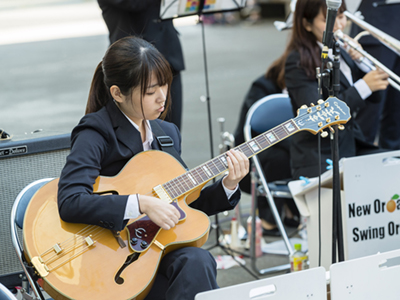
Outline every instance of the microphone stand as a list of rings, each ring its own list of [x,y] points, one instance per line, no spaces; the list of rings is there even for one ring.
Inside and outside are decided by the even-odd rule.
[[[207,108],[208,116],[208,121],[210,144],[210,149],[211,157],[214,157],[213,147],[212,128],[212,124],[210,98],[209,86],[208,75],[208,68],[206,51],[205,38],[205,32],[204,23],[201,17],[203,15],[203,8],[206,0],[200,0],[199,8],[198,13],[199,21],[201,25],[202,33],[203,55],[205,75],[206,97]],[[243,253],[221,244],[219,240],[219,235],[222,231],[220,225],[218,214],[214,214],[215,222],[213,225],[212,223],[211,229],[215,229],[216,240],[214,245],[210,246],[207,250],[210,250],[216,247],[218,247],[233,258],[240,266],[252,276],[256,279],[259,279],[256,275],[243,264],[235,258],[234,254],[235,252],[244,255]],[[215,182],[215,179],[212,180]]]
[[[330,132],[332,159],[332,169],[333,173],[332,178],[332,197],[333,201],[332,216],[332,263],[336,263],[337,257],[340,261],[344,261],[343,229],[342,226],[341,198],[340,194],[341,186],[339,167],[339,125],[335,125],[329,128]],[[334,58],[333,62],[327,62],[327,52],[323,57],[323,63],[326,67],[321,75],[324,86],[329,90],[329,97],[336,97],[340,91],[340,48],[338,42],[334,41],[333,52]]]

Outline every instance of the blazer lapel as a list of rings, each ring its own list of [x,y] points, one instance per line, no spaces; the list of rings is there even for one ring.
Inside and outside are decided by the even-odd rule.
[[[116,136],[118,140],[126,146],[132,151],[134,155],[142,151],[143,151],[143,145],[141,141],[141,137],[139,132],[134,127],[116,105],[114,101],[110,101],[106,106],[108,112],[111,118]]]

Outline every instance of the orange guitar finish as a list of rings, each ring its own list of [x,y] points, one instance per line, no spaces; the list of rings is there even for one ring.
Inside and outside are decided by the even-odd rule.
[[[155,239],[165,247],[163,251],[158,243],[154,243],[140,255],[138,259],[124,269],[121,275],[124,282],[120,284],[116,283],[115,276],[133,250],[129,247],[127,230],[121,231],[121,237],[128,246],[121,248],[111,231],[97,226],[80,224],[66,223],[60,219],[57,204],[57,198],[58,178],[48,183],[35,194],[28,207],[25,216],[23,233],[25,253],[27,259],[30,263],[34,257],[40,256],[50,270],[47,276],[43,277],[43,289],[55,299],[94,299],[98,300],[143,299],[151,289],[160,261],[165,254],[176,249],[188,246],[200,247],[207,241],[210,224],[208,216],[201,212],[188,207],[187,203],[194,201],[198,196],[203,185],[178,199],[179,206],[186,214],[186,218],[180,221],[175,228],[166,231],[161,229]],[[152,150],[140,153],[132,158],[119,174],[113,177],[99,177],[94,186],[94,192],[107,191],[118,191],[119,195],[140,194],[149,194],[155,186],[167,182],[186,172],[178,161],[167,153]],[[83,239],[90,234],[94,244],[90,247]],[[56,253],[57,243],[62,248],[62,252]],[[79,232],[85,228],[85,233]]]

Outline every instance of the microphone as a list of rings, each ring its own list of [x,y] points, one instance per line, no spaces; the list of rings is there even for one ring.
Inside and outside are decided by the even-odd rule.
[[[333,29],[335,24],[337,13],[338,10],[342,3],[342,1],[340,0],[326,0],[327,8],[326,28],[323,34],[323,42],[324,48],[329,48],[327,49],[332,48],[333,36]],[[327,58],[327,54],[328,50],[326,49],[326,53],[325,54],[325,49],[323,49],[322,58]],[[323,56],[326,54],[326,57]]]

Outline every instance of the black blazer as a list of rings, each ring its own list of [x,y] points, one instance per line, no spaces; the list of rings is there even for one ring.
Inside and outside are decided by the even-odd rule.
[[[400,39],[400,31],[398,27],[398,18],[400,11],[400,5],[390,5],[374,7],[373,3],[379,1],[373,0],[362,0],[360,5],[358,9],[362,14],[364,18],[364,21],[380,30],[396,39]],[[376,38],[371,35],[368,35],[361,38],[360,42],[363,46],[368,45],[377,45],[382,46],[383,44]],[[360,31],[365,31],[353,22],[350,31],[350,36],[355,37]]]
[[[177,32],[173,25],[172,20],[159,21],[159,16],[161,0],[97,0],[102,11],[102,14],[109,31],[110,42],[112,43],[123,37],[131,35],[138,36],[151,43],[162,53],[175,71],[181,71],[185,69],[182,49]]]
[[[338,98],[347,103],[353,116],[345,126],[345,130],[339,132],[339,153],[340,157],[350,157],[356,155],[356,142],[364,143],[365,139],[363,134],[359,126],[354,120],[354,116],[359,110],[365,106],[365,101],[371,101],[375,102],[380,101],[381,93],[374,93],[364,101],[354,87],[350,85],[345,76],[341,72],[340,77],[340,91]],[[304,69],[299,66],[300,55],[296,50],[288,55],[285,67],[285,81],[293,107],[295,115],[297,115],[297,109],[305,103],[308,107],[312,103],[316,104],[319,97],[317,88],[318,84],[316,79],[307,77]],[[301,132],[296,134],[292,137],[291,150],[291,158],[292,168],[296,169],[303,168],[310,168],[314,167],[312,172],[308,174],[302,174],[300,175],[312,177],[319,175],[318,164],[318,150],[317,137],[309,132]],[[351,69],[353,80],[354,83],[365,75],[355,64],[351,59],[348,54],[342,51],[341,55]],[[329,138],[321,139],[321,161],[323,166],[326,166],[325,162],[327,158],[331,158],[331,148]],[[328,95],[328,91],[324,87],[323,92],[323,100],[327,99]],[[323,167],[322,172],[327,171]]]
[[[114,103],[110,101],[107,105],[97,112],[84,116],[72,132],[71,152],[63,169],[60,177],[58,193],[58,204],[60,216],[65,222],[82,223],[96,225],[115,230],[122,230],[127,222],[123,221],[128,195],[93,195],[93,185],[98,175],[115,176],[133,156],[143,150],[140,134],[130,123]],[[191,207],[201,210],[209,215],[234,208],[240,198],[239,190],[228,200],[220,179],[215,183],[203,189],[198,200],[192,203]],[[173,139],[175,148],[180,156],[181,150],[181,138],[178,128],[174,124],[161,120],[157,120],[163,131]],[[155,139],[152,145],[153,149],[160,149]]]

